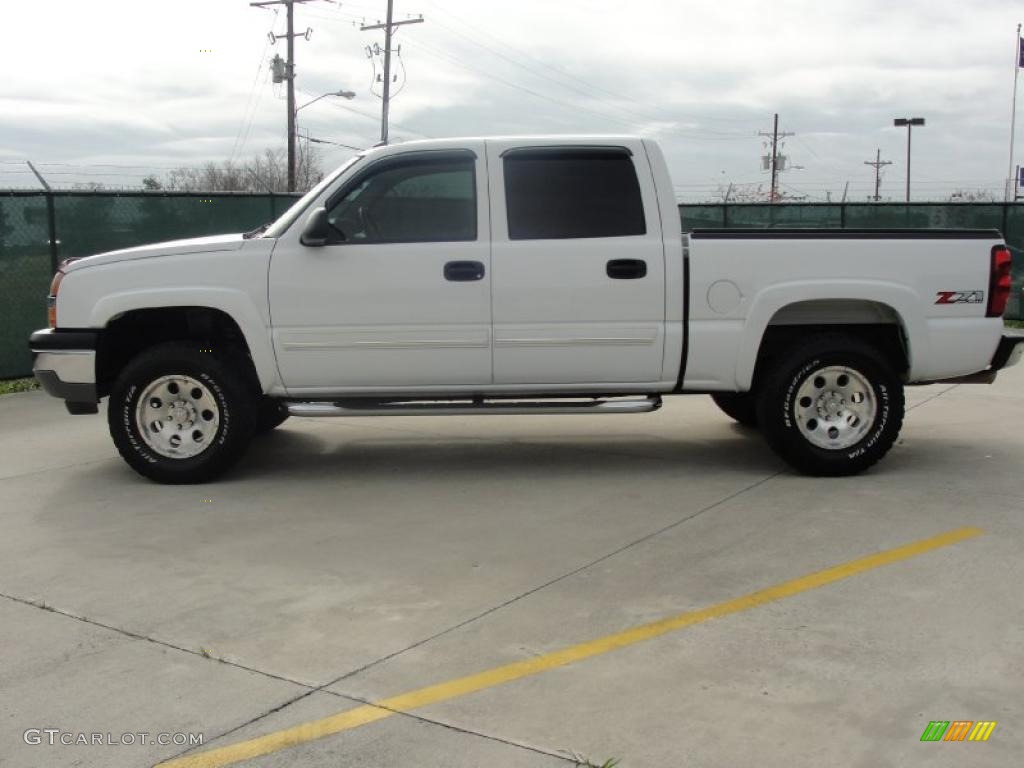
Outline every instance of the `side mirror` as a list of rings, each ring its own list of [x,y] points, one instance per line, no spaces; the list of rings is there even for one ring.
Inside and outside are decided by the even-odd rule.
[[[330,226],[328,221],[326,208],[322,207],[316,209],[308,216],[300,237],[300,242],[304,245],[310,247],[322,247],[328,243],[330,234]]]

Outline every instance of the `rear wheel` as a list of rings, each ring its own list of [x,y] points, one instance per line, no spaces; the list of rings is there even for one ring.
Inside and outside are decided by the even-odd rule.
[[[839,476],[856,474],[877,462],[889,451],[899,434],[904,414],[903,384],[890,365],[874,348],[857,338],[835,334],[813,338],[776,362],[777,366],[767,376],[760,391],[757,408],[760,429],[773,449],[797,470],[810,475]]]
[[[742,425],[753,428],[757,427],[756,397],[752,392],[740,393],[726,393],[713,393],[711,396],[716,405],[727,415]]]
[[[125,367],[112,388],[108,410],[108,425],[115,444],[125,461],[140,474],[157,482],[175,484],[206,482],[219,476],[241,457],[253,433],[255,410],[254,398],[239,371],[239,362],[230,356],[200,350],[199,344],[173,342],[159,345],[141,353]]]

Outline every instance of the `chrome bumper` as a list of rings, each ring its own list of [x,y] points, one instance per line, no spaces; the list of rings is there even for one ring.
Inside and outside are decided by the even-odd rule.
[[[69,413],[94,413],[98,410],[96,405],[98,401],[96,379],[96,342],[99,335],[94,331],[67,331],[47,329],[32,333],[29,343],[34,358],[33,373],[45,391],[52,396],[65,400]]]

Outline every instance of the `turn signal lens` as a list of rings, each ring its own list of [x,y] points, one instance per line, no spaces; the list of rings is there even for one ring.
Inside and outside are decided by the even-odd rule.
[[[992,249],[987,317],[1001,317],[1005,311],[1011,292],[1011,268],[1012,256],[1010,250],[1003,244]]]
[[[64,271],[58,270],[55,274],[51,282],[47,301],[48,319],[48,324],[50,328],[57,328],[56,303],[57,297],[60,285],[64,277]]]

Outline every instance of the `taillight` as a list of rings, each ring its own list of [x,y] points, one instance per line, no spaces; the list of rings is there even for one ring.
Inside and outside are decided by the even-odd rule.
[[[1001,317],[1005,311],[1011,291],[1011,266],[1012,258],[1010,250],[1004,245],[993,247],[991,254],[991,261],[989,291],[986,317]]]
[[[60,285],[64,277],[64,272],[58,269],[51,282],[47,301],[48,319],[48,324],[50,328],[57,328],[56,304],[57,296]]]

